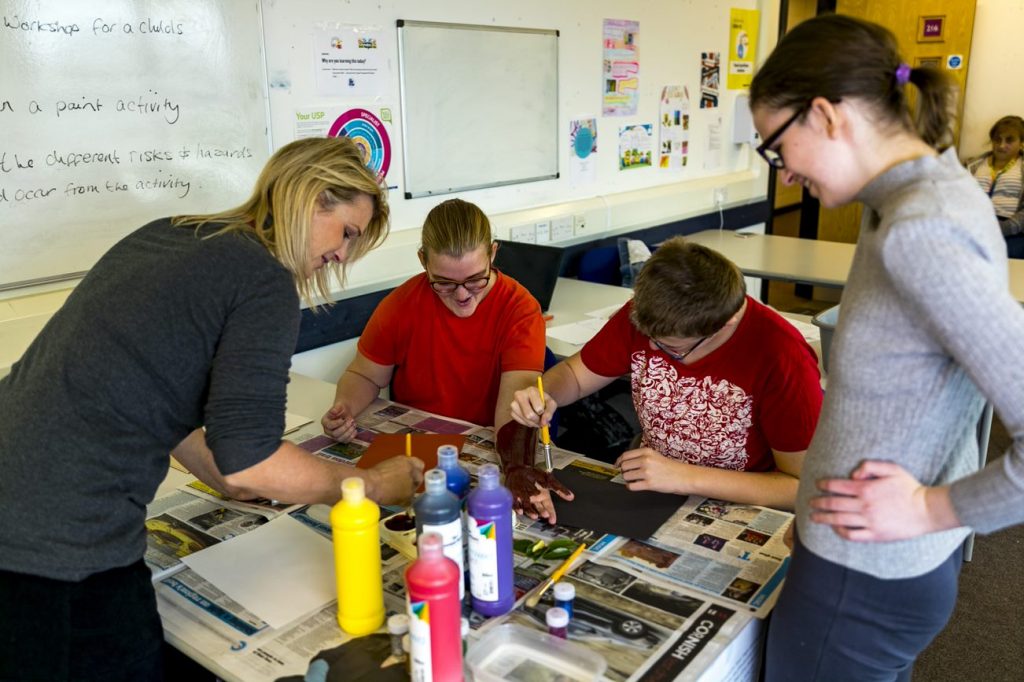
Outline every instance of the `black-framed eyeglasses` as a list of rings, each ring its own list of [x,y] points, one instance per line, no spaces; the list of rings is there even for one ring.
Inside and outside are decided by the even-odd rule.
[[[448,280],[430,280],[430,286],[436,293],[443,294],[450,294],[455,292],[457,288],[461,286],[471,293],[476,293],[484,289],[488,285],[493,269],[489,267],[486,274],[470,278],[462,281],[456,282]]]
[[[652,338],[651,340],[656,347],[675,361],[680,362],[682,361],[693,352],[710,337],[714,335],[712,333],[701,338],[696,342],[687,350],[681,354],[675,352],[664,345],[656,339]]]
[[[772,167],[778,169],[782,169],[786,166],[780,152],[772,147],[793,123],[809,109],[809,103],[797,109],[790,118],[785,121],[775,132],[768,136],[756,150],[759,155]]]

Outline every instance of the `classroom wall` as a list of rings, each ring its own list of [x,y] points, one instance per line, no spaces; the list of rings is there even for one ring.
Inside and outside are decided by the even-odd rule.
[[[1024,90],[1020,86],[1022,65],[1024,61],[1024,43],[1019,39],[1024,32],[1024,3],[1019,0],[977,0],[974,30],[965,97],[964,118],[959,152],[962,159],[969,158],[989,150],[988,132],[992,124],[1000,117],[1010,114],[1024,116]]]
[[[659,0],[627,4],[603,0],[522,0],[513,4],[496,0],[383,0],[375,3],[259,0],[263,28],[271,141],[276,148],[296,137],[295,113],[312,108],[389,106],[394,115],[390,130],[394,153],[391,172],[393,227],[386,244],[352,267],[347,288],[335,287],[334,296],[340,299],[392,287],[421,269],[415,256],[423,217],[440,198],[405,200],[402,196],[401,113],[395,20],[406,19],[544,28],[560,30],[559,73],[560,179],[452,194],[477,203],[490,215],[498,237],[509,238],[510,227],[569,216],[582,216],[584,226],[558,243],[571,245],[715,212],[714,192],[724,190],[724,208],[765,200],[767,172],[748,144],[732,144],[731,131],[736,91],[726,89],[730,7],[760,10],[758,62],[771,50],[778,23],[778,0]],[[375,99],[318,97],[314,75],[312,36],[319,28],[347,25],[379,26],[387,52],[387,88]],[[676,172],[653,168],[618,170],[617,155],[619,125],[647,123],[657,126],[661,88],[666,85],[684,85],[689,91],[691,119],[687,167]],[[603,18],[639,20],[640,98],[636,116],[601,117],[602,25]],[[16,358],[66,298],[73,283],[64,282],[0,293],[0,373]],[[569,120],[592,116],[598,119],[598,148],[594,181],[572,181],[568,166]],[[700,110],[700,51],[722,52],[719,108]],[[720,124],[720,151],[712,153],[708,146],[712,124]]]
[[[392,190],[393,235],[384,246],[352,267],[347,295],[393,284],[420,269],[415,256],[419,227],[430,208],[451,195],[478,203],[490,215],[498,237],[510,239],[512,227],[581,215],[587,227],[555,242],[566,245],[676,221],[715,210],[714,189],[724,189],[726,207],[761,200],[766,196],[767,171],[748,145],[731,142],[736,90],[725,89],[730,7],[760,10],[759,60],[773,46],[778,20],[778,0],[665,0],[626,4],[605,0],[492,2],[449,0],[427,3],[414,0],[327,5],[317,0],[297,0],[287,3],[263,2],[270,104],[271,134],[275,147],[295,138],[300,115],[320,107],[336,115],[338,103],[375,112],[387,107],[393,117],[386,129],[394,150],[402,149],[400,81],[395,21],[401,19],[559,30],[559,179],[405,200],[401,153],[393,154],[387,180]],[[387,58],[385,91],[377,97],[351,97],[341,100],[320,96],[312,64],[311,37],[331,26],[343,30],[344,26],[381,27],[381,45]],[[690,141],[687,167],[678,171],[653,168],[619,170],[617,160],[619,126],[651,122],[657,138],[660,94],[664,85],[685,85],[690,97]],[[601,117],[602,21],[606,18],[639,20],[640,98],[637,115]],[[569,167],[569,121],[592,116],[598,120],[598,148],[594,181],[574,181]],[[719,108],[700,110],[700,52],[709,50],[722,52]],[[711,126],[719,125],[721,151],[710,151]]]

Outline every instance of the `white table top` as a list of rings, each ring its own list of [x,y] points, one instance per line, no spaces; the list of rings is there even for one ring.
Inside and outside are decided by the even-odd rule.
[[[188,617],[158,597],[158,602],[165,625],[165,637],[168,642],[225,680],[240,682],[241,677],[219,664],[218,659],[228,651],[226,644],[230,644],[200,622]],[[757,669],[756,661],[760,647],[759,641],[763,633],[763,621],[745,616],[738,629],[725,640],[726,646],[715,654],[713,662],[703,671],[697,668],[685,671],[678,679],[699,680],[735,679],[743,682],[755,682]],[[292,373],[288,389],[288,410],[310,417],[320,414],[333,397],[335,384]],[[187,476],[173,470],[167,484],[172,485]],[[317,634],[311,631],[304,634],[313,637]],[[699,598],[711,603],[706,595]]]
[[[830,287],[842,287],[845,283],[851,266],[855,248],[854,244],[804,239],[774,235],[742,234],[731,231],[707,230],[686,236],[687,240],[697,243],[720,252],[736,264],[744,274],[778,280],[804,283]]]
[[[775,235],[741,234],[732,231],[706,230],[686,236],[689,240],[720,252],[735,263],[744,274],[776,280],[802,283],[830,287],[844,287],[851,266],[855,249],[854,244],[804,239]],[[1011,293],[1017,301],[1024,302],[1024,260],[1010,259],[1009,264],[1009,284]]]
[[[628,288],[595,283],[560,277],[557,282],[547,314],[552,316],[547,325],[548,329],[555,327],[596,319],[587,315],[587,313],[614,306],[622,307],[632,296],[632,290]],[[579,351],[582,347],[550,336],[547,337],[547,346],[559,357],[568,357]]]

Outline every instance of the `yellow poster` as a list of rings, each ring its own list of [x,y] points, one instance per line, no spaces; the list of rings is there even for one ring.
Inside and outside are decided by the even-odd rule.
[[[759,10],[736,9],[732,8],[730,12],[730,29],[727,89],[748,89],[752,81],[758,38]]]

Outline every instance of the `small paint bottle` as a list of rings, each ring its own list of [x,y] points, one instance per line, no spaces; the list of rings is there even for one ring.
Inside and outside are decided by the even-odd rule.
[[[388,632],[390,636],[391,652],[392,656],[399,660],[404,660],[405,654],[402,644],[402,638],[409,633],[409,618],[407,614],[394,614],[389,617],[386,622]]]
[[[560,581],[555,584],[553,590],[555,606],[559,607],[565,610],[570,620],[573,618],[573,602],[575,595],[575,588],[573,584],[565,581]]]
[[[569,616],[565,609],[558,607],[550,607],[547,611],[545,616],[549,634],[563,639],[567,639],[568,632]]]

